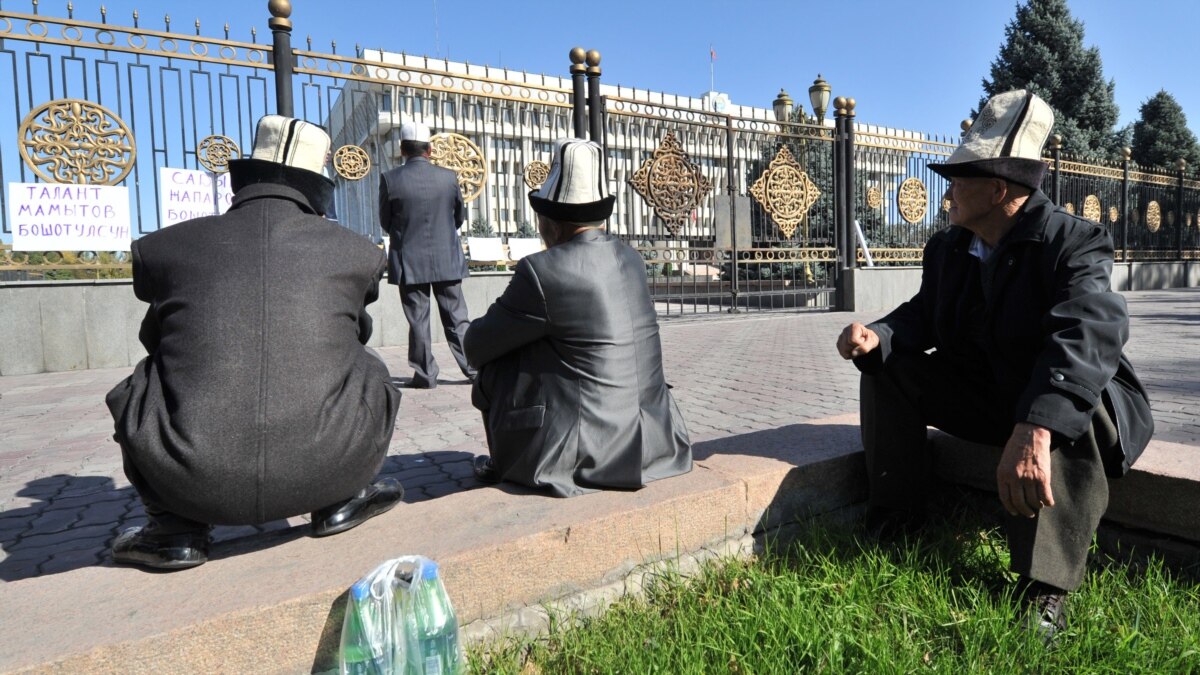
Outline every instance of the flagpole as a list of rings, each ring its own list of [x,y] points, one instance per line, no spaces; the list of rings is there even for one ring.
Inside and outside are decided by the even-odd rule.
[[[710,43],[710,91],[715,91],[714,79],[715,61],[713,57],[714,52]]]

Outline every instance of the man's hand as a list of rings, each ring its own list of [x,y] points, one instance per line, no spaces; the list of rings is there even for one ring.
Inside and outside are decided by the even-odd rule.
[[[1009,514],[1033,518],[1041,508],[1055,506],[1051,489],[1051,456],[1050,452],[1051,432],[1046,428],[1027,423],[1018,423],[1005,447],[996,472],[998,492],[1002,504]]]
[[[855,322],[844,328],[837,341],[837,348],[841,356],[845,359],[852,359],[868,353],[878,347],[880,342],[877,333],[860,323]]]

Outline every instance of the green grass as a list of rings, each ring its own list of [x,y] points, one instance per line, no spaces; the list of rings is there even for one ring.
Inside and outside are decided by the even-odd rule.
[[[1070,597],[1068,629],[1048,652],[1035,637],[1017,629],[1019,607],[1011,596],[1004,537],[962,512],[946,522],[930,528],[919,541],[889,546],[862,542],[861,533],[810,523],[787,550],[769,551],[752,562],[732,559],[709,564],[689,580],[674,574],[661,575],[648,585],[644,597],[625,597],[597,618],[572,621],[560,616],[545,636],[486,644],[467,652],[471,672],[506,673],[876,673],[1179,673],[1200,672],[1200,584],[1189,574],[1170,572],[1155,560],[1135,566],[1094,560],[1084,586]]]

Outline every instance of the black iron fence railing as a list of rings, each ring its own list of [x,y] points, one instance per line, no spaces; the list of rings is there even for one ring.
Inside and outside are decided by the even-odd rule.
[[[468,205],[467,250],[484,256],[477,265],[512,265],[495,254],[526,250],[537,230],[526,194],[546,179],[554,139],[586,135],[605,146],[606,178],[617,203],[607,228],[642,253],[652,298],[664,315],[846,306],[845,281],[853,267],[917,265],[928,237],[948,225],[943,180],[928,168],[951,154],[959,139],[858,124],[854,99],[835,97],[832,122],[753,108],[601,84],[600,53],[574,49],[563,77],[530,74],[355,47],[347,54],[315,51],[310,38],[293,48],[290,3],[271,2],[272,43],[231,39],[228,25],[220,38],[173,30],[167,16],[161,29],[144,27],[135,11],[131,26],[115,25],[101,7],[96,20],[41,15],[35,2],[28,13],[0,10],[0,90],[13,93],[0,107],[0,137],[18,141],[0,144],[0,281],[129,276],[128,241],[199,213],[216,212],[228,204],[227,160],[249,152],[255,121],[267,112],[282,112],[326,126],[335,142],[327,172],[337,185],[330,218],[380,243],[377,191],[380,173],[399,164],[399,125],[415,119],[435,131],[435,161],[456,171]],[[1107,164],[1073,162],[1051,147],[1044,190],[1062,207],[1109,227],[1120,261],[1200,260],[1200,182],[1192,166],[1148,171],[1125,159]],[[38,204],[12,185],[55,183],[117,188],[130,207],[126,219],[113,225],[90,219],[96,205],[52,212],[75,223],[29,221]],[[124,235],[114,250],[79,244],[95,233]],[[29,251],[30,231],[59,244]]]

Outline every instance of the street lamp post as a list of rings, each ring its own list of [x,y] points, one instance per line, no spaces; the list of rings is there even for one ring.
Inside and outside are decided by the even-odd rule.
[[[809,97],[816,119],[817,125],[823,125],[824,116],[829,104],[831,92],[831,87],[819,73],[817,78],[809,89]]]

